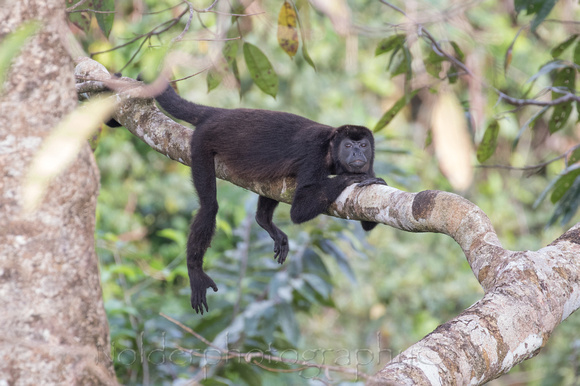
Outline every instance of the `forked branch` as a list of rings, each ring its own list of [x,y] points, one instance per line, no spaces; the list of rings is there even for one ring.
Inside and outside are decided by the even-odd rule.
[[[373,185],[361,188],[350,185],[328,210],[330,215],[355,220],[375,221],[408,232],[434,232],[447,234],[461,246],[477,279],[485,290],[485,297],[450,321],[440,326],[433,332],[395,358],[369,380],[370,384],[424,385],[437,384],[483,384],[506,373],[515,365],[537,354],[546,343],[555,327],[580,307],[580,222],[550,245],[537,251],[509,251],[502,247],[489,219],[481,209],[461,196],[443,191],[405,192],[388,186]],[[192,131],[168,118],[156,108],[152,99],[135,99],[120,94],[118,107],[113,117],[154,149],[174,160],[189,165],[189,141]],[[296,182],[291,179],[263,182],[244,180],[233,174],[217,159],[216,172],[218,177],[264,196],[290,204]],[[101,80],[110,77],[99,63],[86,59],[78,65],[76,71],[77,78]]]

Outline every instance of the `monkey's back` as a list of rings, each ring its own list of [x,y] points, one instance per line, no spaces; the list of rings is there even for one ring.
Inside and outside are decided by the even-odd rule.
[[[252,109],[237,109],[231,110],[217,109],[204,120],[197,125],[193,140],[200,141],[211,150],[214,154],[240,177],[256,180],[265,180],[288,176],[295,176],[306,163],[314,163],[313,158],[325,158],[327,153],[333,128],[293,114],[273,111]],[[315,164],[326,164],[324,159]]]

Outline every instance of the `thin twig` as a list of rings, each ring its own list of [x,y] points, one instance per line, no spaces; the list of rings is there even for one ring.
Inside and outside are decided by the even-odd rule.
[[[527,166],[521,167],[516,167],[505,165],[477,165],[477,167],[484,168],[492,168],[514,170],[526,171],[540,169],[545,167],[549,164],[564,158],[566,159],[566,167],[569,160],[567,160],[568,156],[580,147],[580,145],[576,145],[571,148],[564,153],[554,158],[536,165]]]
[[[143,38],[146,40],[153,36],[157,36],[165,32],[171,28],[178,23],[181,18],[187,13],[187,9],[180,14],[176,17],[170,20],[164,22],[154,28],[150,31],[146,33],[137,36],[125,43],[107,50],[95,52],[90,53],[91,58],[94,56],[113,51],[122,48],[131,44]],[[163,29],[159,30],[158,29],[163,27]]]
[[[205,13],[209,12],[214,8],[218,1],[219,0],[214,0],[214,2],[208,7],[207,8],[198,10],[199,9],[193,8],[197,13]]]
[[[182,43],[184,41],[217,41],[222,41],[241,40],[241,36],[237,36],[239,37],[229,38],[197,38],[181,39]]]
[[[386,5],[391,8],[400,13],[406,17],[408,18],[408,16],[403,10],[396,6],[384,0],[380,0],[380,2]]]
[[[178,7],[183,4],[184,4],[184,1],[181,2],[173,6],[159,11],[151,12],[147,12],[141,13],[144,15],[150,15],[159,14],[173,9]]]
[[[88,1],[89,0],[82,0],[70,7],[65,9],[65,12],[69,13],[71,12]]]
[[[191,75],[178,79],[177,79],[170,81],[170,83],[174,83],[191,78],[200,74],[204,72],[209,70],[211,67],[212,66],[208,66],[200,71]]]
[[[171,40],[172,43],[174,43],[181,40],[183,37],[188,31],[191,25],[191,22],[193,18],[194,14],[194,8],[192,4],[188,1],[183,1],[188,5],[189,13],[189,17],[183,30],[179,35]]]
[[[549,19],[545,19],[544,22],[549,22],[565,24],[571,24],[580,25],[580,21],[566,20]]]
[[[101,14],[114,14],[117,12],[115,11],[102,11],[86,8],[88,9],[84,9],[67,11],[67,13],[72,13],[89,12]]]
[[[160,315],[173,323],[177,325],[185,331],[193,335],[208,346],[213,348],[219,351],[220,352],[227,352],[227,350],[225,350],[215,345],[199,334],[192,329],[187,326],[186,326],[177,320],[163,313],[160,313]]]

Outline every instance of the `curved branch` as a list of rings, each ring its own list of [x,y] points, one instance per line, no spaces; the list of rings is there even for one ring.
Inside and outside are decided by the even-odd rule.
[[[328,214],[348,219],[379,222],[408,232],[434,232],[447,234],[461,246],[477,279],[485,290],[485,297],[450,321],[440,326],[436,330],[392,360],[368,382],[373,385],[392,384],[442,385],[447,384],[482,384],[507,372],[515,365],[537,354],[545,344],[555,327],[580,307],[580,222],[550,245],[537,251],[516,252],[503,249],[490,221],[480,208],[460,196],[442,191],[404,192],[388,186],[376,185],[359,188],[354,185],[347,188],[329,208]],[[189,141],[192,131],[173,121],[158,110],[151,99],[132,99],[121,94],[117,95],[120,104],[113,117],[154,149],[181,163],[189,165]],[[296,182],[290,178],[266,182],[249,181],[239,178],[217,159],[216,174],[220,178],[257,193],[285,203],[291,202]],[[76,76],[100,81],[110,78],[106,70],[95,61],[85,60],[77,66]]]

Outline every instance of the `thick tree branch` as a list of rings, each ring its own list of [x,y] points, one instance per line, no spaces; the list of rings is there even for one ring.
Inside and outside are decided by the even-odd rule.
[[[515,365],[537,354],[547,341],[555,327],[580,307],[580,223],[550,245],[537,251],[516,252],[503,249],[489,219],[480,208],[460,196],[442,191],[404,192],[388,186],[376,185],[360,188],[353,185],[346,189],[328,211],[332,215],[348,219],[373,221],[411,232],[432,232],[448,234],[461,246],[476,277],[485,290],[485,297],[452,320],[440,326],[436,330],[395,358],[370,380],[370,384],[417,384],[422,385],[463,384],[482,384],[507,372]],[[159,152],[184,164],[189,165],[189,141],[192,131],[174,122],[158,110],[151,99],[133,99],[118,95],[119,107],[113,117],[129,130]],[[282,202],[291,203],[296,181],[289,178],[265,183],[240,179],[218,161],[216,165],[217,176],[247,189]],[[76,76],[100,81],[109,78],[108,74],[97,62],[86,60],[77,65]]]

